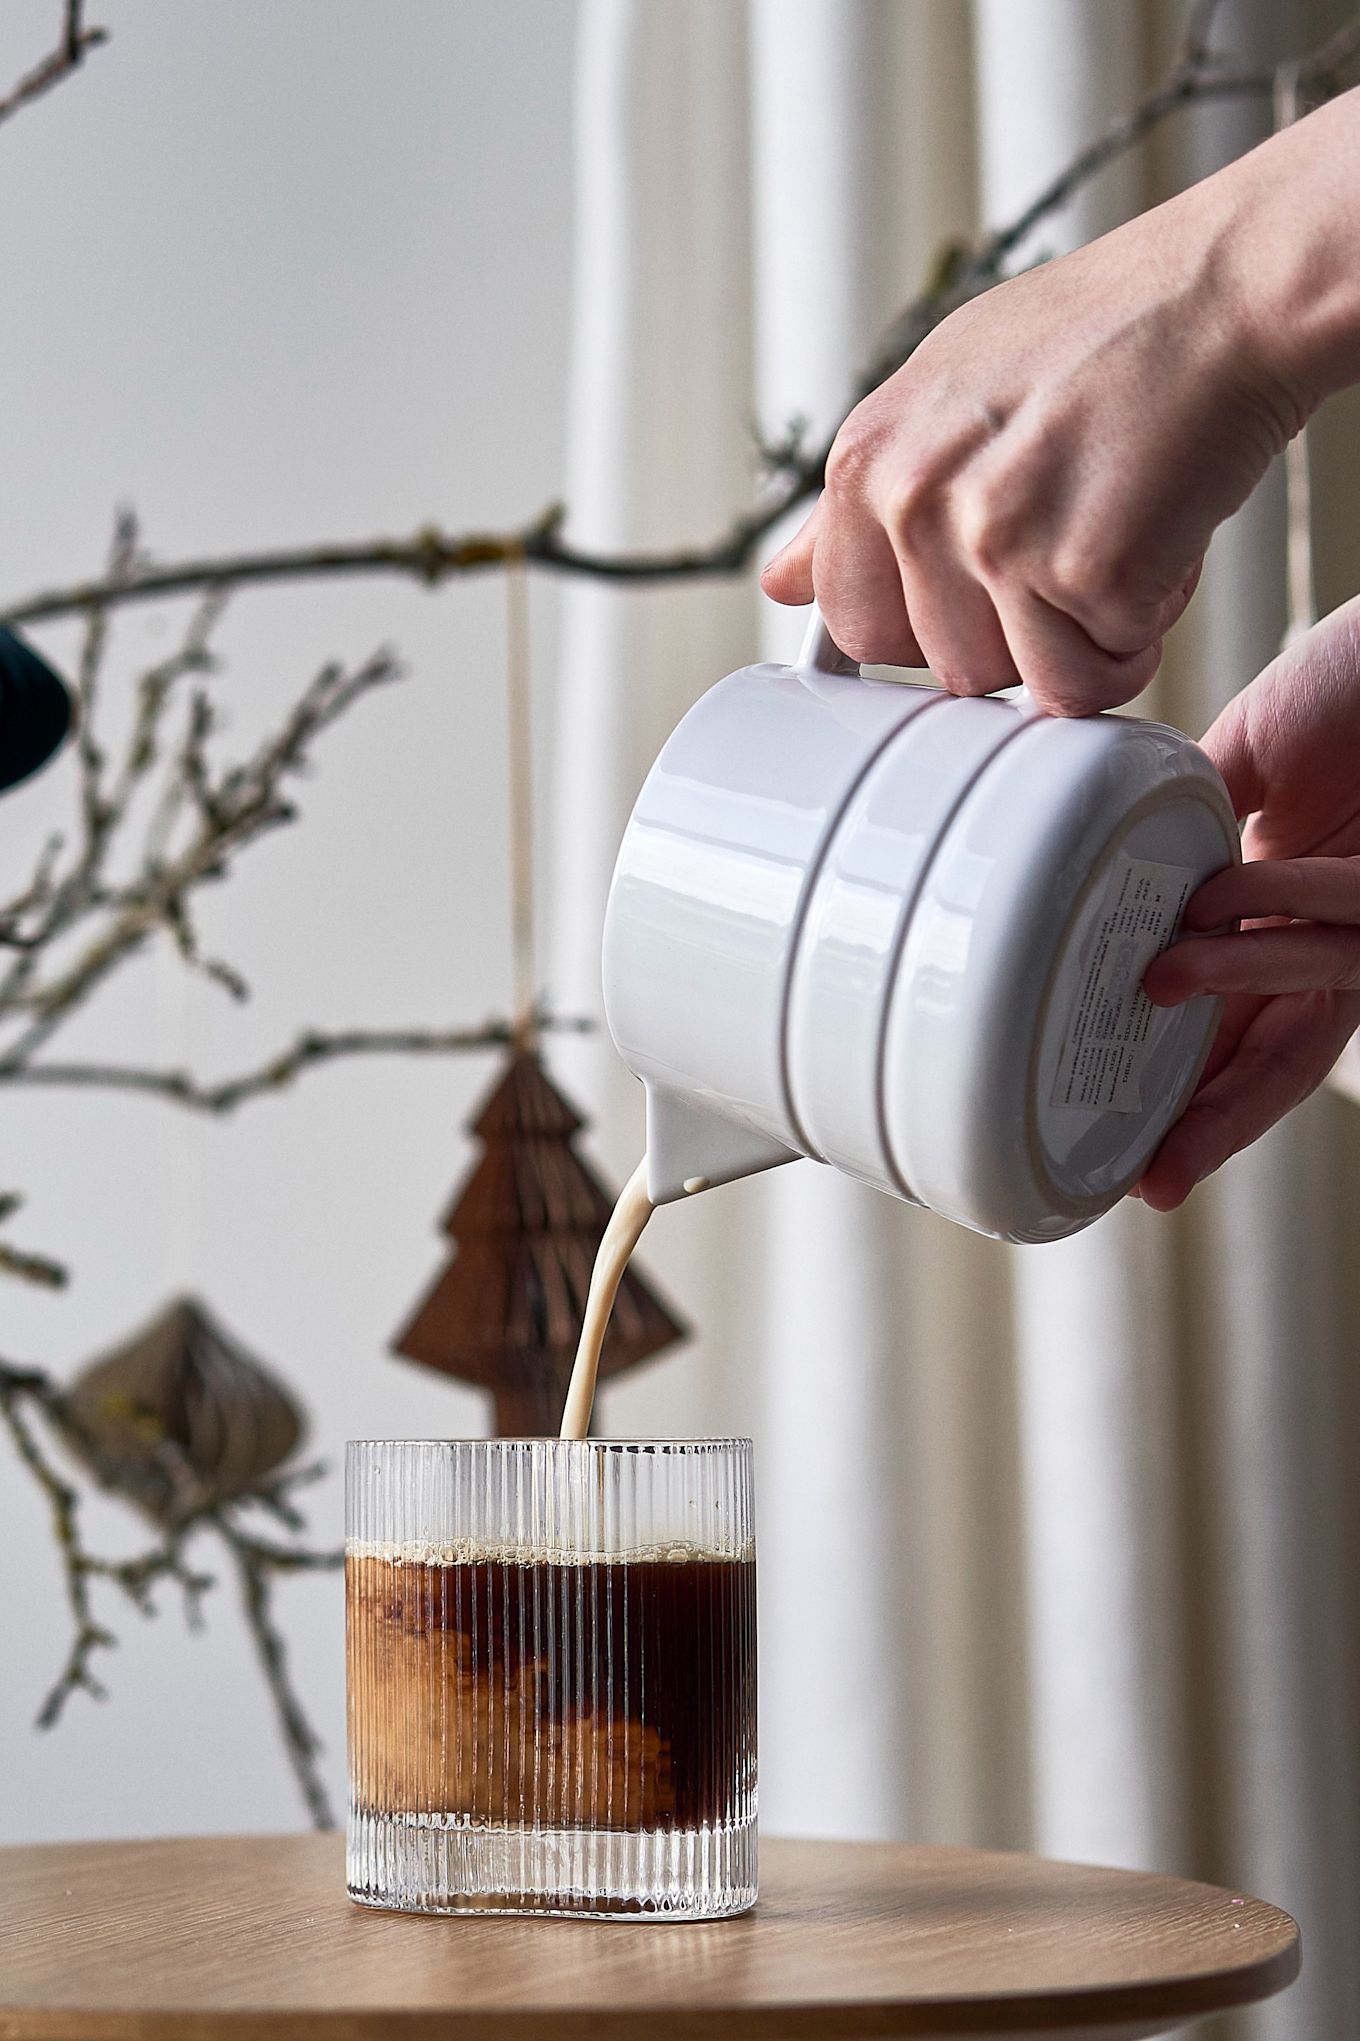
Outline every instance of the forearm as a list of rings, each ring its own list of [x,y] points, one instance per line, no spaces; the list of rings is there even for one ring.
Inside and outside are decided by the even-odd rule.
[[[1201,186],[1223,209],[1226,254],[1235,296],[1243,308],[1251,347],[1302,423],[1328,394],[1360,381],[1360,89],[1356,87],[1281,132]]]

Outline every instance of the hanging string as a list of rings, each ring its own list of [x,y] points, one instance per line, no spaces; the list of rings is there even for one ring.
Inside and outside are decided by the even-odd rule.
[[[522,553],[510,560],[505,571],[511,918],[513,965],[513,1032],[517,1047],[532,1047],[537,1033],[537,994],[534,955],[533,784],[531,726],[528,593],[526,566]]]
[[[1283,642],[1286,647],[1304,634],[1317,619],[1312,533],[1310,457],[1306,425],[1286,446],[1284,457],[1286,493],[1286,628]],[[1279,66],[1274,76],[1274,123],[1277,131],[1293,123],[1305,109],[1300,104],[1300,65],[1292,63]]]
[[[205,1273],[203,1266],[204,1211],[208,1178],[205,1166],[204,1124],[195,1114],[162,1115],[161,1152],[165,1156],[164,1176],[169,1211],[163,1246],[168,1264],[166,1287],[172,1297],[197,1291]],[[164,943],[156,951],[153,970],[154,1027],[159,1061],[175,1069],[192,1068],[194,980],[182,958]]]

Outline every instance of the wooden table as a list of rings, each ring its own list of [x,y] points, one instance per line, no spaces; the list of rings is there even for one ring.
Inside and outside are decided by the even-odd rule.
[[[1286,1914],[1253,1899],[1166,1877],[1075,1867],[1019,1855],[887,1845],[764,1842],[760,1906],[747,1917],[720,1923],[425,1918],[358,1909],[344,1895],[341,1838],[310,1835],[44,1846],[0,1850],[0,2041],[444,2041],[716,2041],[716,2037],[1059,2036],[1071,2041],[1135,2041],[1200,2014],[1262,1998],[1288,1985],[1299,1969],[1298,1931]]]

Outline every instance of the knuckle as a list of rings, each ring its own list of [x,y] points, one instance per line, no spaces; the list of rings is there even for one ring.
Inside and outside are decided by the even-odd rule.
[[[853,412],[837,433],[827,458],[824,482],[827,491],[835,498],[862,495],[879,453],[880,434],[871,421]]]
[[[1121,658],[1130,659],[1142,653],[1153,640],[1159,640],[1186,605],[1178,595],[1169,604],[1165,596],[1152,592],[1132,555],[1096,532],[1069,536],[1057,546],[1045,570],[1046,592],[1057,606],[1080,621],[1097,642]]]
[[[960,491],[955,514],[959,543],[970,564],[983,577],[999,577],[1015,559],[1024,523],[1008,493],[992,481],[973,485]]]
[[[938,481],[928,467],[918,463],[898,464],[892,475],[885,494],[882,513],[884,528],[899,555],[910,550],[912,542],[931,513],[939,493]]]
[[[1091,532],[1083,531],[1067,535],[1055,548],[1050,558],[1047,575],[1054,597],[1062,607],[1100,607],[1116,603],[1122,591],[1123,571],[1114,551]]]

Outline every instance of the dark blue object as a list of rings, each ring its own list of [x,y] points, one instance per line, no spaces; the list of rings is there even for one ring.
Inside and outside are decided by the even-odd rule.
[[[26,642],[8,629],[0,628],[0,792],[29,777],[51,758],[71,730],[73,719],[72,698],[65,683]]]

